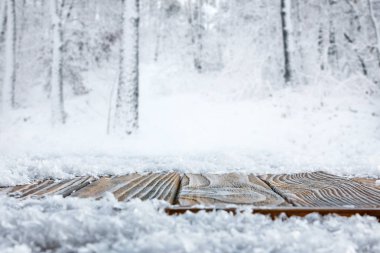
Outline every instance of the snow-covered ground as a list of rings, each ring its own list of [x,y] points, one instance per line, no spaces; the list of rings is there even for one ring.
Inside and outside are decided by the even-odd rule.
[[[256,90],[254,86],[247,90],[243,89],[245,80],[237,86],[243,90],[235,89],[237,80],[225,76],[201,75],[178,75],[176,71],[157,72],[163,69],[146,68],[142,82],[140,131],[134,136],[125,138],[106,134],[111,91],[104,84],[105,80],[114,80],[112,73],[90,74],[87,81],[97,92],[66,100],[66,109],[69,118],[66,126],[52,128],[50,124],[50,108],[46,98],[12,112],[0,124],[0,186],[13,185],[44,177],[65,178],[81,175],[123,174],[135,171],[170,171],[218,173],[236,171],[258,174],[323,170],[340,175],[380,177],[380,93],[378,87],[358,78],[339,83],[324,79],[314,84],[283,89],[261,88]]]
[[[136,136],[124,137],[107,134],[111,90],[109,83],[115,80],[115,72],[104,70],[87,75],[87,86],[94,91],[80,97],[66,99],[67,125],[51,127],[49,101],[38,88],[24,96],[32,96],[28,103],[0,119],[0,186],[20,184],[43,178],[68,178],[80,175],[124,174],[136,171],[171,171],[220,173],[233,171],[260,174],[323,170],[340,175],[380,177],[380,91],[376,86],[358,78],[343,82],[337,82],[324,77],[312,84],[286,88],[252,85],[253,77],[205,74],[201,75],[185,73],[178,74],[177,70],[145,66],[141,89],[141,114],[140,128]],[[189,214],[170,217],[163,212],[165,204],[155,201],[119,203],[111,196],[101,200],[50,197],[40,200],[18,200],[0,196],[0,253],[61,252],[290,252],[380,252],[380,223],[369,217],[354,217],[350,218],[309,216],[305,218],[278,219],[274,221],[264,216],[247,213],[233,216],[224,212]]]
[[[83,199],[53,197],[42,200],[30,200],[22,201],[0,197],[0,252],[5,253],[27,253],[44,251],[65,253],[74,252],[88,253],[103,252],[111,253],[116,252],[233,252],[261,253],[268,252],[296,253],[313,252],[332,252],[343,253],[366,252],[380,252],[380,224],[374,218],[354,216],[350,218],[332,217],[322,217],[312,214],[305,218],[278,219],[274,221],[264,215],[253,215],[248,212],[234,216],[224,212],[193,214],[189,213],[179,216],[167,216],[163,210],[164,204],[157,202],[143,202],[136,200],[126,203],[119,203],[110,195],[108,198],[99,201]]]

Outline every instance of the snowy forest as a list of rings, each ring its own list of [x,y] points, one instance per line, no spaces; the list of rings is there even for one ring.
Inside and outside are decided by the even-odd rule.
[[[27,168],[44,167],[35,157],[46,159],[70,154],[95,156],[109,154],[139,156],[160,155],[159,161],[178,166],[178,157],[169,161],[161,158],[180,154],[182,158],[195,153],[201,168],[217,167],[226,168],[233,149],[236,167],[246,169],[259,163],[269,170],[289,164],[304,167],[314,163],[318,166],[339,165],[351,171],[369,164],[372,172],[378,165],[379,130],[380,50],[380,1],[374,0],[275,0],[22,0],[1,0],[0,5],[0,97],[1,104],[0,137],[3,164],[14,164],[15,159]],[[156,163],[145,159],[138,159],[131,163],[145,169]],[[72,168],[66,161],[53,162],[54,166]],[[211,164],[207,163],[209,157],[214,157]]]
[[[139,74],[144,76],[144,67],[139,65],[158,65],[163,69],[176,65],[178,71],[206,75],[210,73],[222,75],[228,72],[249,74],[250,87],[235,87],[250,91],[262,85],[275,89],[292,85],[306,85],[323,76],[344,80],[354,76],[361,76],[378,85],[380,81],[380,29],[376,14],[379,7],[375,0],[357,1],[353,0],[339,1],[335,0],[317,1],[282,0],[275,1],[245,0],[189,0],[133,1],[111,0],[107,1],[93,0],[57,0],[53,1],[35,0],[2,0],[0,8],[1,56],[1,102],[3,114],[19,108],[25,108],[49,98],[53,124],[63,124],[71,118],[65,109],[65,101],[98,91],[85,76],[104,68],[115,70],[112,76],[102,84],[110,87],[115,86],[114,80],[118,79],[115,105],[117,125],[127,122],[125,128],[137,128],[137,122],[131,123],[137,116],[137,107],[138,88],[129,86],[138,86]]]
[[[0,0],[0,253],[72,252],[269,252],[292,253],[315,252],[380,252],[380,0]]]

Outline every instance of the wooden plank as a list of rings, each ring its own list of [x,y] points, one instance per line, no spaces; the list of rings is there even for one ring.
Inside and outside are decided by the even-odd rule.
[[[267,182],[268,185],[292,204],[299,207],[346,207],[369,208],[373,208],[380,207],[380,190],[357,182],[323,172],[315,172],[311,173],[307,173],[272,175],[261,176],[262,179]]]
[[[328,215],[337,215],[345,217],[348,217],[356,215],[365,216],[371,216],[375,217],[380,221],[380,208],[370,208],[366,209],[356,208],[317,208],[283,207],[265,208],[255,207],[250,210],[240,210],[237,208],[204,208],[182,207],[170,207],[165,209],[165,212],[169,215],[179,215],[184,214],[188,212],[192,213],[205,212],[214,212],[223,211],[234,214],[241,213],[249,211],[253,214],[257,214],[268,215],[273,219],[275,219],[282,215],[286,215],[288,217],[296,216],[300,217],[304,217],[310,214],[315,213],[323,216]]]
[[[143,200],[152,199],[157,199],[164,200],[170,203],[174,203],[180,180],[180,175],[177,173],[153,173],[145,175],[141,175],[134,173],[126,176],[108,177],[101,178],[96,182],[80,190],[72,195],[78,197],[88,197],[99,198],[103,197],[106,192],[112,192],[119,201],[126,201],[135,198],[139,198]]]
[[[379,179],[369,178],[353,178],[350,180],[356,181],[354,182],[358,182],[365,185],[379,189],[380,189]]]
[[[116,177],[112,178],[108,177],[102,177],[95,182],[91,184],[72,194],[71,196],[76,197],[86,198],[90,197],[94,198],[98,198],[103,196],[105,192],[110,191],[112,191],[112,188],[118,185],[124,181],[124,176],[120,177]]]
[[[88,185],[92,182],[96,180],[96,179],[90,176],[87,176],[83,177],[77,177],[73,179],[64,180],[62,181],[58,181],[54,182],[47,187],[41,189],[33,194],[35,196],[58,195],[63,195],[61,196],[66,197],[68,196],[74,192]]]
[[[55,181],[50,179],[39,181],[35,183],[28,185],[17,186],[12,188],[9,192],[8,195],[21,198],[32,196],[38,196],[40,197],[48,195],[61,195],[65,197],[69,195],[73,192],[80,189],[95,180],[93,177],[88,176],[84,177],[79,177],[72,179],[65,180],[59,181]]]
[[[39,180],[32,183],[23,185],[19,185],[14,187],[11,187],[8,192],[8,195],[14,197],[21,197],[26,193],[35,189],[39,186],[45,181],[48,181],[46,180]]]
[[[206,174],[186,174],[182,180],[178,199],[180,206],[190,206],[199,204],[206,205],[223,205],[230,204],[264,206],[275,206],[288,205],[284,199],[269,188],[265,183],[255,176],[251,175],[245,175],[234,173],[227,174],[220,175]]]

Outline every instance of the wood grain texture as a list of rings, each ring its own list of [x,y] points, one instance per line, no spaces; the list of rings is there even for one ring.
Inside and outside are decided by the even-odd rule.
[[[245,175],[234,173],[217,175],[207,174],[186,174],[183,178],[181,184],[178,201],[181,206],[190,206],[198,204],[207,205],[213,205],[218,206],[228,204],[264,206],[276,206],[287,205],[286,201],[280,196],[271,190],[265,183],[255,176],[251,175]]]
[[[379,179],[369,178],[353,178],[350,180],[356,181],[354,182],[358,182],[365,185],[369,185],[368,186],[376,188],[380,190],[380,185],[377,183]]]
[[[94,177],[87,176],[85,177],[79,177],[72,179],[64,180],[60,181],[56,181],[49,179],[35,182],[35,183],[27,185],[17,186],[13,187],[7,194],[14,197],[22,198],[30,196],[41,196],[39,197],[50,195],[61,195],[65,197],[70,195],[71,193],[84,187],[96,179],[92,178]]]
[[[134,173],[126,176],[108,177],[102,178],[90,185],[73,194],[72,196],[81,197],[88,197],[99,198],[108,192],[112,192],[119,201],[126,201],[135,198],[139,198],[143,200],[152,199],[158,199],[166,201],[173,204],[175,200],[180,180],[180,175],[177,173],[166,173],[168,174],[154,173],[145,175],[141,175]]]
[[[267,182],[268,185],[292,204],[299,207],[344,207],[367,208],[375,208],[380,207],[380,190],[357,182],[323,172],[314,172],[312,173],[284,174],[280,175],[271,175],[261,176],[262,179]]]

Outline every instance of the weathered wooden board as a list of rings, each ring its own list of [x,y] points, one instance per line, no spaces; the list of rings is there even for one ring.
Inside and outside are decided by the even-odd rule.
[[[8,193],[8,195],[21,198],[29,196],[36,196],[57,195],[61,195],[65,197],[70,195],[71,193],[84,187],[96,179],[92,178],[94,177],[87,176],[85,177],[79,177],[72,179],[64,180],[60,181],[56,181],[49,179],[35,182],[35,183],[27,185],[17,186],[13,187]]]
[[[287,205],[286,201],[280,196],[271,190],[265,183],[255,176],[251,175],[245,175],[234,173],[217,175],[207,174],[186,174],[183,178],[181,184],[178,201],[181,206],[189,206],[198,204],[207,205],[216,205],[214,206],[229,204],[245,205],[264,206],[276,206]]]
[[[358,182],[365,185],[379,189],[380,189],[380,184],[376,182],[379,182],[379,179],[369,178],[352,178],[351,180]]]
[[[125,201],[134,198],[139,198],[143,200],[152,199],[159,199],[164,200],[170,203],[174,203],[180,180],[180,175],[177,173],[167,173],[165,174],[155,173],[144,175],[134,174],[130,174],[130,175],[114,177],[104,177],[84,188],[71,195],[71,196],[100,198],[107,192],[112,192],[119,201]]]
[[[322,172],[315,172],[311,173],[306,173],[260,176],[265,181],[278,193],[295,206],[302,207],[344,207],[367,208],[375,208],[380,207],[380,190],[354,181],[332,175]]]
[[[39,180],[32,183],[24,185],[20,185],[9,188],[10,189],[6,192],[10,196],[17,197],[21,197],[26,193],[32,192],[39,188],[40,187],[46,186],[46,183],[44,182],[49,182],[52,180]]]

